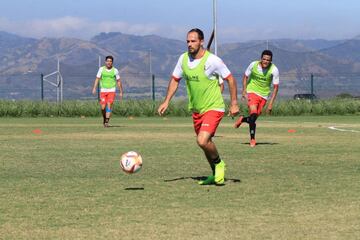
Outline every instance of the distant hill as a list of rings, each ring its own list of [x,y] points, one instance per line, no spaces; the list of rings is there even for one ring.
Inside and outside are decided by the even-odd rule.
[[[156,83],[158,94],[163,94],[166,89],[168,80],[180,54],[186,50],[186,42],[153,35],[138,36],[114,32],[110,33],[101,33],[95,36],[89,41],[71,38],[47,38],[37,39],[22,37],[9,33],[0,31],[0,98],[39,98],[40,78],[41,73],[48,74],[55,71],[58,58],[60,62],[61,72],[64,78],[65,98],[84,98],[91,97],[90,90],[98,68],[100,55],[102,65],[104,56],[112,54],[115,58],[115,66],[119,68],[125,87],[129,94],[140,96],[150,94],[150,69],[156,76]],[[252,41],[219,45],[218,53],[238,80],[240,86],[242,73],[251,61],[259,59],[261,51],[267,47],[274,52],[274,62],[280,70],[281,76],[281,96],[288,97],[295,93],[309,91],[309,84],[310,74],[314,74],[315,82],[315,89],[319,95],[328,96],[344,92],[360,95],[360,38],[332,41],[319,39],[313,40],[303,40],[281,39],[268,41]],[[45,84],[49,98],[53,89]],[[185,91],[182,87],[180,95]]]
[[[360,39],[354,39],[352,40],[343,42],[338,45],[320,50],[325,54],[331,56],[340,60],[348,61],[351,62],[356,63],[360,62],[359,45],[360,47]]]
[[[17,35],[2,31],[0,31],[0,54],[5,52],[10,49],[21,47],[24,47],[37,41],[36,39],[30,38],[21,37]]]

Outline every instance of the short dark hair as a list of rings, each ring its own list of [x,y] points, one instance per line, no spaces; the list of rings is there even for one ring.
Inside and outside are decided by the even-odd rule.
[[[269,50],[264,50],[261,55],[261,59],[264,55],[270,56],[272,61],[273,53]]]
[[[105,61],[108,61],[106,60],[111,59],[113,62],[114,60],[113,56],[110,55],[105,57]]]
[[[197,33],[200,40],[204,40],[204,35],[203,31],[197,28],[195,28],[191,29],[188,33],[188,34],[192,32],[196,32]]]

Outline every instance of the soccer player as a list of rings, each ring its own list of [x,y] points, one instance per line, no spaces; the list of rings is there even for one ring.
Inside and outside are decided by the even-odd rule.
[[[212,54],[203,47],[204,41],[204,33],[199,29],[196,28],[189,31],[187,35],[187,43],[188,51],[182,54],[179,58],[176,66],[170,79],[166,97],[163,103],[159,106],[158,111],[159,115],[164,114],[169,104],[179,85],[179,82],[183,77],[186,82],[187,91],[189,99],[189,108],[192,112],[194,128],[197,136],[197,144],[203,151],[209,163],[213,173],[205,180],[198,182],[202,185],[215,184],[221,185],[224,184],[225,174],[225,163],[220,157],[217,149],[212,139],[219,124],[224,115],[225,107],[224,101],[221,92],[218,77],[219,75],[228,82],[231,100],[230,107],[230,115],[235,116],[239,111],[237,99],[237,88],[236,81],[231,74],[229,70],[220,58]]]
[[[121,102],[123,95],[123,91],[121,82],[119,72],[113,65],[113,56],[106,56],[105,61],[105,66],[100,67],[97,74],[94,84],[92,92],[95,96],[96,90],[100,80],[100,100],[101,110],[103,118],[103,123],[104,127],[109,127],[109,122],[112,110],[112,106],[115,99],[116,91],[116,84],[119,90],[119,98]]]
[[[271,96],[270,100],[267,106],[266,112],[271,115],[272,107],[278,92],[279,78],[279,71],[277,67],[272,63],[272,59],[273,53],[269,50],[264,50],[261,55],[260,61],[255,61],[250,64],[246,70],[243,79],[243,84],[242,99],[245,99],[247,94],[249,113],[248,117],[240,116],[239,118],[235,123],[234,127],[239,128],[242,123],[245,122],[249,124],[250,134],[250,146],[255,148],[256,142],[255,138],[256,126],[256,121],[258,117],[261,113],[263,108],[266,104],[271,92],[271,83],[273,86],[273,92]]]

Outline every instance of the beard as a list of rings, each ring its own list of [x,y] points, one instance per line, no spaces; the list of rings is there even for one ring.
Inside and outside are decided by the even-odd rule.
[[[196,49],[194,48],[188,48],[188,52],[192,55],[195,55],[199,52],[200,48],[200,47]]]

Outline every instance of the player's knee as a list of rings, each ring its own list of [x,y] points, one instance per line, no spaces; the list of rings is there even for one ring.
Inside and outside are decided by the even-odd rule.
[[[208,143],[208,139],[204,138],[198,136],[197,138],[197,142],[198,146],[202,148],[206,148],[206,147]]]
[[[105,110],[107,113],[111,113],[112,110],[111,109],[109,106],[106,106]]]

